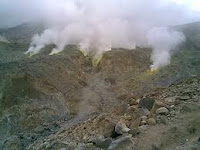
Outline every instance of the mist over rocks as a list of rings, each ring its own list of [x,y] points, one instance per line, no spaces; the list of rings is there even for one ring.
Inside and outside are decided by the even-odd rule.
[[[118,48],[135,49],[136,46],[145,47],[151,47],[153,50],[151,59],[153,60],[152,70],[167,65],[170,61],[171,55],[171,51],[183,42],[185,38],[181,31],[170,31],[167,26],[179,24],[194,20],[198,15],[191,10],[185,8],[172,1],[160,1],[156,0],[152,2],[147,2],[144,0],[128,0],[123,2],[119,0],[103,1],[95,1],[89,0],[85,1],[81,0],[70,0],[66,1],[62,0],[58,1],[53,0],[49,1],[44,0],[41,2],[36,1],[33,6],[39,5],[44,24],[46,24],[46,30],[40,34],[36,34],[33,38],[27,53],[31,55],[38,53],[41,49],[50,44],[55,44],[56,46],[50,54],[60,53],[66,45],[74,44],[79,46],[81,51],[88,55],[92,51],[93,51],[95,59],[101,58],[102,54],[107,51],[109,51],[113,48]]]
[[[44,0],[28,1],[20,0],[16,2],[12,0],[7,1],[3,0],[0,4],[2,8],[1,11],[3,15],[1,18],[5,20],[5,23],[0,23],[0,27],[7,23],[7,26],[12,26],[26,22],[42,22],[46,28],[41,32],[39,32],[33,37],[28,50],[27,49],[27,54],[33,55],[39,52],[41,49],[50,44],[54,44],[55,46],[49,54],[55,54],[61,52],[66,46],[71,44],[79,46],[80,50],[86,55],[92,52],[95,59],[100,59],[105,51],[109,51],[113,48],[118,48],[135,49],[136,46],[143,47],[149,47],[153,49],[152,55],[151,57],[153,64],[150,68],[154,69],[165,66],[170,63],[172,53],[174,49],[179,49],[176,47],[183,43],[185,38],[183,33],[180,31],[174,31],[167,27],[171,26],[191,22],[198,20],[200,16],[197,10],[184,4],[174,0],[151,1],[139,0],[128,0],[124,1],[118,0],[102,1],[94,0]],[[6,19],[6,16],[13,16],[20,19],[16,20],[10,17],[10,20]]]
[[[177,50],[181,43],[185,42],[185,36],[182,32],[174,31],[173,31],[166,27],[162,27],[158,28],[154,28],[150,30],[147,34],[147,37],[148,45],[153,49],[151,58],[153,62],[153,64],[151,67],[152,69],[156,69],[157,68],[162,67],[170,63],[171,56],[173,51]]]

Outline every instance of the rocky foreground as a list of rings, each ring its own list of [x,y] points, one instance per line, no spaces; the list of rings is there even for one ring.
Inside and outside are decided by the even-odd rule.
[[[92,150],[97,149],[120,150],[139,149],[137,150],[160,149],[199,149],[199,141],[198,141],[200,129],[199,114],[200,109],[199,94],[200,77],[197,75],[182,79],[186,75],[173,73],[166,74],[162,70],[153,73],[149,71],[150,61],[150,50],[140,49],[134,51],[122,50],[116,50],[106,53],[96,68],[93,66],[90,57],[86,57],[73,46],[62,53],[54,56],[43,55],[32,58],[28,58],[15,64],[18,67],[5,67],[2,73],[1,125],[1,149],[34,149],[71,150],[78,149]],[[174,76],[173,80],[167,80],[169,76]],[[167,70],[173,68],[172,64]],[[9,62],[3,65],[9,66]]]
[[[180,150],[194,150],[200,149],[200,119],[199,121],[200,113],[200,109],[199,92],[200,76],[194,78],[169,87],[170,88],[159,89],[151,94],[139,99],[131,98],[127,99],[127,105],[123,105],[122,109],[116,109],[109,113],[94,114],[94,115],[85,120],[73,125],[69,125],[68,123],[57,123],[62,126],[56,133],[46,137],[46,138],[38,140],[29,146],[29,149],[72,149],[99,150],[103,149],[114,150],[136,150],[134,149],[143,150],[150,150],[165,149],[169,150],[173,149]],[[46,126],[41,126],[39,131],[41,134],[47,130]]]
[[[181,28],[187,33],[187,42],[172,57],[171,64],[154,72],[149,71],[151,63],[150,56],[151,50],[142,48],[138,48],[134,50],[116,49],[105,53],[97,66],[93,65],[91,57],[83,55],[75,45],[67,46],[64,51],[56,55],[48,55],[54,45],[50,45],[42,50],[39,54],[29,58],[24,52],[28,49],[28,37],[25,41],[26,34],[19,38],[20,34],[15,34],[19,29],[6,30],[3,35],[7,36],[8,42],[0,42],[0,149],[5,150],[21,150],[25,149],[36,150],[100,150],[104,149],[113,150],[184,150],[196,150],[200,149],[200,122],[199,118],[200,104],[200,63],[199,59],[200,55],[198,41],[198,32],[192,31],[199,24],[193,24],[191,30],[190,25],[186,25]],[[33,30],[27,28],[27,34],[30,39]],[[20,32],[24,31],[20,27]]]

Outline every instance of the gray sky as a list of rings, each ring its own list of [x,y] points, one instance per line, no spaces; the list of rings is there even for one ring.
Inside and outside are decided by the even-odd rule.
[[[154,22],[163,22],[166,24],[166,19],[169,24],[179,24],[187,22],[197,21],[199,17],[200,9],[200,1],[198,0],[155,0],[151,1],[147,0],[131,0],[133,1],[127,0],[96,0],[90,1],[92,0],[76,0],[0,0],[0,27],[13,26],[26,22],[44,20],[48,23],[57,22],[68,19],[67,17],[73,17],[73,15],[77,15],[77,11],[72,12],[74,8],[73,3],[85,3],[85,7],[95,6],[98,11],[104,15],[102,9],[109,15],[113,15],[113,17],[121,16],[125,12],[127,16],[131,16],[130,19],[135,15],[139,16],[141,20],[145,20],[145,22],[152,21],[149,19],[154,19],[153,23]],[[128,11],[123,11],[124,8]]]

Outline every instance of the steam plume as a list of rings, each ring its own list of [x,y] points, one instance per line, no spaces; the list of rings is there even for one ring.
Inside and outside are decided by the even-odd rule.
[[[180,24],[192,21],[197,17],[200,17],[194,11],[190,10],[183,5],[179,5],[172,0],[156,0],[152,1],[140,0],[65,0],[42,0],[41,2],[37,1],[41,14],[40,19],[41,17],[48,27],[42,34],[34,36],[27,53],[34,54],[38,53],[40,49],[49,44],[55,44],[57,47],[52,50],[51,54],[57,53],[63,50],[64,47],[69,44],[75,44],[80,46],[80,49],[88,53],[91,51],[95,51],[97,56],[101,56],[103,52],[110,50],[112,48],[126,48],[133,49],[136,45],[142,47],[149,47],[153,48],[152,59],[153,63],[152,68],[161,67],[169,63],[171,51],[177,47],[180,43],[184,41],[184,36],[182,33],[175,31],[170,31],[166,26]]]
[[[163,28],[154,28],[150,30],[147,34],[148,45],[153,49],[151,58],[153,62],[153,64],[151,67],[153,70],[157,68],[162,67],[166,65],[170,62],[170,59],[171,51],[175,49],[180,44],[185,41],[185,37],[182,33],[175,31],[171,31],[167,28],[161,27]]]

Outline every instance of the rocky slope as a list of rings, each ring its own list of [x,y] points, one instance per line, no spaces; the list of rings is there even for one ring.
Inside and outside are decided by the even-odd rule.
[[[26,25],[1,31],[1,35],[5,36],[10,42],[0,42],[0,149],[6,150],[23,149],[56,149],[69,150],[79,149],[92,150],[97,149],[123,150],[139,149],[137,150],[175,149],[179,150],[186,149],[199,149],[199,139],[200,124],[198,118],[199,104],[200,64],[199,59],[200,55],[199,46],[199,23],[175,27],[178,30],[182,30],[186,36],[187,42],[173,55],[171,64],[153,73],[149,71],[151,50],[139,48],[135,50],[128,50],[116,49],[105,53],[97,66],[92,66],[92,61],[90,57],[86,57],[78,50],[76,46],[67,46],[64,51],[56,55],[48,56],[49,50],[54,46],[51,45],[42,50],[39,54],[30,58],[24,53],[27,49],[32,35],[36,32],[40,32],[42,28],[35,26],[34,27]]]

